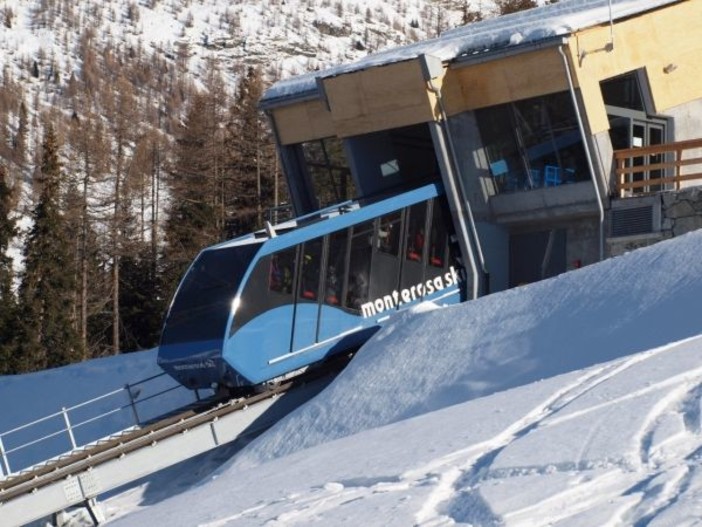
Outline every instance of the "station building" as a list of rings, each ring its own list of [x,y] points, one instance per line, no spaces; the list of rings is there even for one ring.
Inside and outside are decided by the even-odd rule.
[[[266,92],[260,103],[271,119],[296,215],[353,198],[363,200],[403,192],[431,181],[443,182],[470,285],[469,295],[477,296],[549,277],[702,226],[702,137],[702,41],[697,32],[702,25],[702,3],[698,0],[563,0],[555,4],[476,23],[446,32],[438,38],[370,55],[360,61],[280,81]]]

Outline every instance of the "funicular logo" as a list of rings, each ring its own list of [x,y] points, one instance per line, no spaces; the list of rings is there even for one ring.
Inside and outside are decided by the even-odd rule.
[[[361,305],[362,316],[365,318],[375,316],[385,311],[392,310],[401,305],[406,304],[458,284],[460,278],[455,268],[451,266],[448,272],[419,284],[397,291]]]

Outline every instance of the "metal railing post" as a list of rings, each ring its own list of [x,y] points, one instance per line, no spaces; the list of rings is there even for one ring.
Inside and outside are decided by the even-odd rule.
[[[62,407],[62,412],[66,426],[66,430],[70,438],[71,444],[73,449],[77,449],[77,446],[73,432],[68,415],[67,409],[64,407]]]
[[[129,383],[124,385],[129,397],[130,403],[135,421],[135,423],[138,427],[141,423],[138,414],[136,406],[136,402],[132,392],[131,387]]]
[[[10,475],[11,471],[8,458],[6,453],[4,447],[2,440],[2,435],[0,435],[0,461],[2,461],[2,471],[5,476]]]

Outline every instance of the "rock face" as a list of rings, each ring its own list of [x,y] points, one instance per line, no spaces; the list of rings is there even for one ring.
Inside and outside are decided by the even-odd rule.
[[[696,229],[702,228],[702,187],[695,187],[677,192],[669,192],[661,195],[662,199],[661,208],[662,223],[661,228],[661,232],[667,232],[672,236],[678,236]]]
[[[664,239],[675,237],[702,228],[702,187],[692,187],[684,190],[665,192],[653,197],[643,198],[630,198],[634,200],[647,200],[652,206],[660,208],[659,221],[653,221],[652,232],[620,237],[612,237],[607,240],[608,256],[616,256],[635,249],[653,244]],[[654,218],[659,217],[654,213]]]

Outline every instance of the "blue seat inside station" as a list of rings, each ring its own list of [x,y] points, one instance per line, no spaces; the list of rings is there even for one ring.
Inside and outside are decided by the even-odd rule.
[[[494,177],[504,176],[508,171],[507,162],[503,159],[490,163],[490,169],[493,176]]]
[[[551,165],[546,165],[544,168],[544,186],[548,187],[551,186],[557,186],[562,183],[560,171],[559,167]]]

